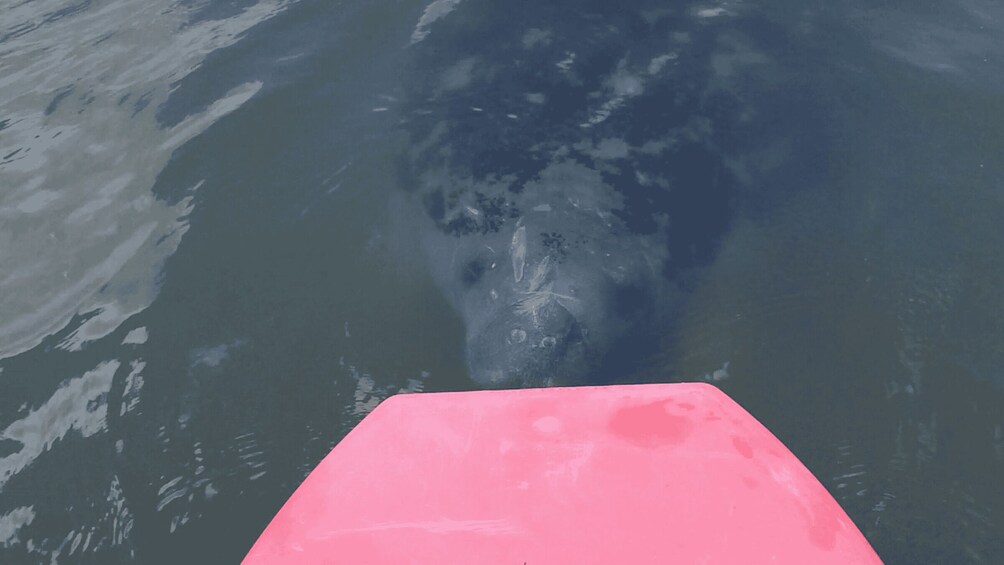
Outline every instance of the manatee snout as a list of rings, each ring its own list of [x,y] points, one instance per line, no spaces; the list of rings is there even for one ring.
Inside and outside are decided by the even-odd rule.
[[[487,325],[469,337],[467,341],[467,358],[472,378],[485,386],[548,386],[589,371],[591,354],[585,331],[576,318],[555,299],[538,306],[534,311],[528,312],[518,304],[500,311]]]
[[[485,387],[527,387],[590,383],[609,361],[609,352],[621,352],[647,324],[650,312],[657,309],[659,255],[650,252],[650,246],[638,244],[634,237],[607,233],[590,223],[599,221],[575,210],[560,218],[567,221],[536,224],[520,220],[511,235],[499,234],[497,240],[466,255],[474,260],[457,261],[463,291],[457,294],[460,310],[467,324],[466,356],[471,377]],[[561,229],[572,241],[586,240],[583,226],[604,237],[592,236],[591,245],[555,250],[536,234],[550,235]]]

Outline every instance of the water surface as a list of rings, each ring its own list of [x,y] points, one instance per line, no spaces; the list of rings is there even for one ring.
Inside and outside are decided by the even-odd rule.
[[[680,201],[672,252],[691,257],[673,272],[674,308],[655,336],[657,352],[638,359],[629,350],[611,351],[609,382],[713,381],[761,420],[808,465],[889,563],[1004,562],[1004,229],[1004,46],[1004,9],[991,2],[806,3],[785,1],[698,3],[622,2],[618,9],[586,1],[520,5],[483,0],[294,2],[90,1],[77,4],[38,0],[4,5],[0,25],[0,556],[5,563],[237,562],[307,472],[381,399],[399,392],[473,389],[464,360],[464,324],[435,283],[427,259],[403,238],[388,205],[409,183],[403,163],[418,138],[439,123],[508,124],[589,164],[659,191],[667,174],[699,183],[713,172],[729,179],[727,199]],[[623,146],[592,131],[622,123],[669,143],[674,134],[643,127],[667,116],[660,100],[643,96],[674,84],[696,100],[681,131],[713,122],[720,151],[698,160],[661,161],[627,136]],[[550,115],[556,128],[520,124],[517,119],[579,87],[589,101],[582,114]],[[572,73],[586,86],[523,92],[515,78]],[[485,171],[513,172],[530,165],[503,154],[478,156]],[[655,28],[677,49],[649,54]],[[446,139],[441,147],[465,159],[463,139]],[[501,58],[509,47],[527,51],[526,59]],[[494,135],[492,126],[476,125],[470,135]],[[466,121],[478,111],[496,122]],[[565,25],[576,17],[594,27]]]

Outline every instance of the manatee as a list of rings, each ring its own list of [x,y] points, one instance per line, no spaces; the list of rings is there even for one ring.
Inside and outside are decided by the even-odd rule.
[[[696,270],[707,264],[734,214],[737,189],[748,171],[736,164],[742,129],[756,120],[728,82],[742,76],[741,35],[724,42],[718,27],[694,9],[662,10],[659,2],[586,3],[574,14],[541,2],[460,2],[409,46],[409,61],[402,75],[406,97],[401,125],[409,145],[400,165],[402,194],[394,206],[396,221],[421,249],[432,277],[465,323],[467,364],[472,378],[485,387],[538,386],[595,382],[627,370],[659,344],[658,336],[670,332],[675,305]]]

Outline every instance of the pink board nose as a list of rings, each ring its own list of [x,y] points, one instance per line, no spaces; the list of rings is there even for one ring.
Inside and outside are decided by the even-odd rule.
[[[880,563],[878,556],[833,498],[785,446],[725,394],[707,384],[642,385],[403,395],[387,399],[334,448],[279,511],[245,559],[244,564],[462,564],[779,563],[816,564]]]

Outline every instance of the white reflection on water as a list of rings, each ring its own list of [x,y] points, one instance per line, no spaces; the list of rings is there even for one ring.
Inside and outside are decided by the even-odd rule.
[[[0,547],[6,547],[13,541],[17,539],[18,533],[23,526],[31,524],[35,517],[35,513],[32,506],[16,508],[0,516]]]
[[[0,459],[0,489],[14,475],[27,466],[56,442],[66,436],[71,430],[75,430],[83,437],[89,437],[105,429],[107,405],[104,399],[111,387],[113,376],[120,365],[120,361],[106,361],[80,377],[73,379],[56,391],[46,403],[6,427],[0,434],[0,438],[18,441],[22,446],[19,450]]]
[[[430,32],[430,26],[436,21],[446,16],[455,9],[461,0],[435,0],[426,7],[413,32],[411,39],[412,44],[420,42],[427,37]]]
[[[182,2],[128,1],[91,3],[76,10],[65,10],[62,2],[30,2],[2,9],[0,36],[0,324],[0,359],[32,348],[80,312],[92,315],[60,345],[71,351],[114,330],[125,319],[149,305],[156,291],[155,279],[161,264],[177,247],[186,230],[191,197],[172,206],[153,197],[150,188],[175,149],[248,101],[262,86],[257,82],[244,84],[172,128],[162,128],[154,115],[175,84],[197,68],[209,53],[233,43],[251,27],[279,12],[287,3],[283,0],[265,0],[228,19],[189,23],[190,11]]]

